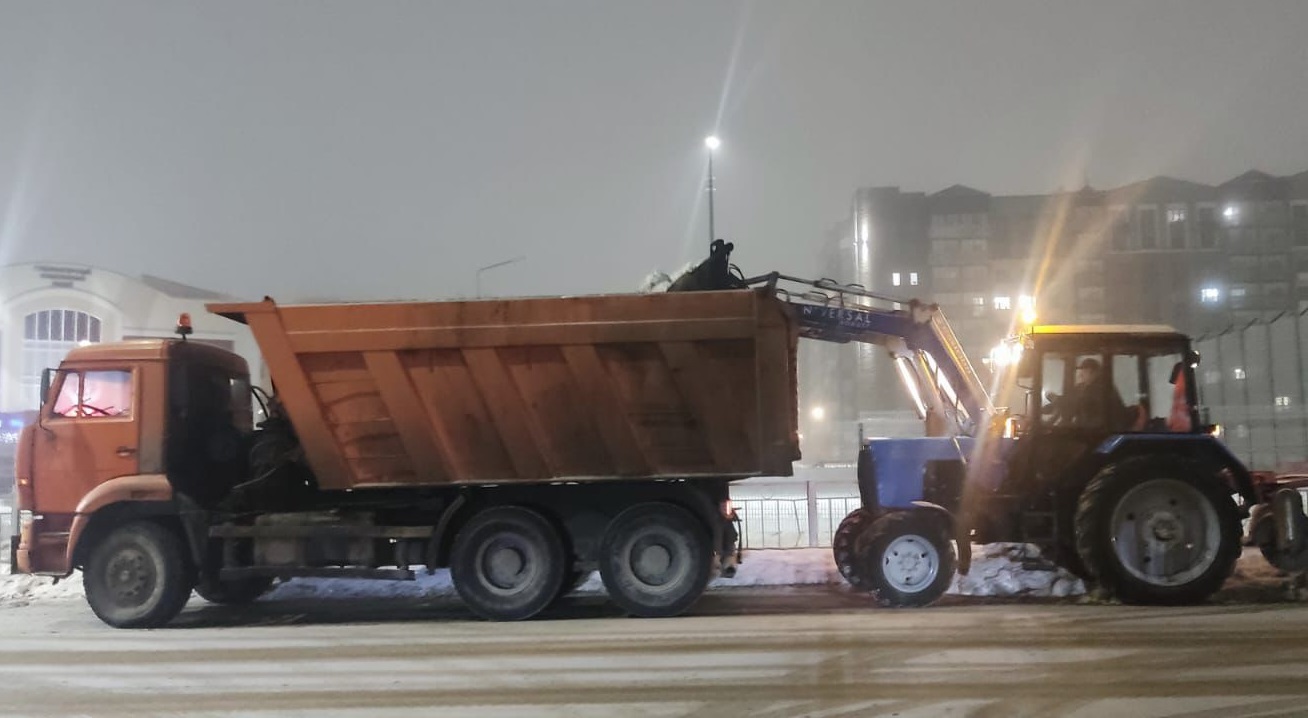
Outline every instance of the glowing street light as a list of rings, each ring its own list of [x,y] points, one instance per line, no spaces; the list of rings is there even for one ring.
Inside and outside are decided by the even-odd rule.
[[[721,145],[720,139],[714,135],[710,135],[704,139],[705,145],[709,152],[708,163],[708,182],[709,230],[710,246],[716,238],[715,229],[714,202],[715,187],[714,182],[713,161],[715,152]]]

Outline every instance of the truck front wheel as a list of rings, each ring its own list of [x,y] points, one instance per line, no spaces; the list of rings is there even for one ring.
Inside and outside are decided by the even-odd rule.
[[[83,583],[87,600],[94,613],[108,625],[119,628],[148,628],[162,626],[175,617],[185,605],[192,588],[191,573],[187,567],[180,536],[152,522],[142,521],[124,525],[112,530],[91,552],[83,570]]]
[[[709,582],[713,557],[712,541],[704,525],[682,507],[666,503],[650,502],[628,508],[611,521],[603,537],[600,555],[600,575],[612,600],[630,614],[642,617],[665,617],[680,615],[699,598]]]
[[[535,511],[520,507],[499,507],[485,510],[473,516],[457,534],[451,554],[450,569],[456,590],[467,606],[480,617],[491,620],[524,620],[537,614],[555,599],[565,578],[566,555],[562,540],[552,523]]]

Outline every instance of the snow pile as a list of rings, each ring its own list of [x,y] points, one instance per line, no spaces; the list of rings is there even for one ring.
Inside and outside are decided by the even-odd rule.
[[[800,549],[774,549],[746,551],[734,577],[730,578],[717,578],[710,584],[711,588],[805,585],[828,585],[843,584],[844,580],[836,568],[831,550],[823,548],[804,548]]]
[[[0,577],[0,606],[24,606],[36,601],[41,601],[84,597],[79,575],[56,582],[50,577],[27,575],[9,575],[8,564],[2,564],[0,568],[3,573]]]
[[[685,265],[679,270],[671,275],[656,270],[647,275],[638,292],[649,293],[664,292],[679,279],[693,270],[696,265],[694,261]]]
[[[1032,569],[1024,566],[1024,562],[1038,562],[1039,550],[1032,545],[997,543],[972,546],[973,560],[967,576],[955,575],[948,591],[949,595],[995,597],[1065,597],[1086,594],[1085,582],[1063,569],[1051,566]],[[730,579],[720,578],[711,583],[711,588],[802,585],[842,585],[846,582],[839,574],[829,549],[748,550],[735,578]]]
[[[1023,563],[1034,561],[1040,556],[1038,548],[1028,544],[997,543],[973,546],[971,567],[967,576],[955,575],[948,593],[952,595],[1000,597],[1030,596],[1041,597],[1059,597],[1078,596],[1086,593],[1086,587],[1083,581],[1060,567],[1050,565],[1032,569],[1026,568]]]
[[[440,569],[429,575],[425,568],[415,568],[416,578],[412,581],[381,581],[365,579],[325,578],[296,578],[279,583],[265,596],[265,600],[316,598],[341,599],[374,598],[380,597],[393,598],[422,598],[454,595],[455,590],[448,569]]]

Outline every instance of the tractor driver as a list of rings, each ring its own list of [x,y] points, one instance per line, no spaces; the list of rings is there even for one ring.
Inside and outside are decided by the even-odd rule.
[[[1086,428],[1109,428],[1114,429],[1126,412],[1125,406],[1115,388],[1107,385],[1102,366],[1097,359],[1088,357],[1081,360],[1075,371],[1075,385],[1062,400],[1056,402],[1057,421],[1058,425]]]

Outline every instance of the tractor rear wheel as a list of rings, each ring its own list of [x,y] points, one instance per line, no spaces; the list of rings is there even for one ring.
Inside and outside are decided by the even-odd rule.
[[[1077,552],[1101,587],[1124,602],[1147,604],[1183,604],[1201,602],[1220,588],[1231,573],[1242,548],[1240,518],[1227,483],[1212,472],[1179,457],[1146,457],[1124,461],[1106,468],[1091,480],[1081,495],[1075,519]]]

